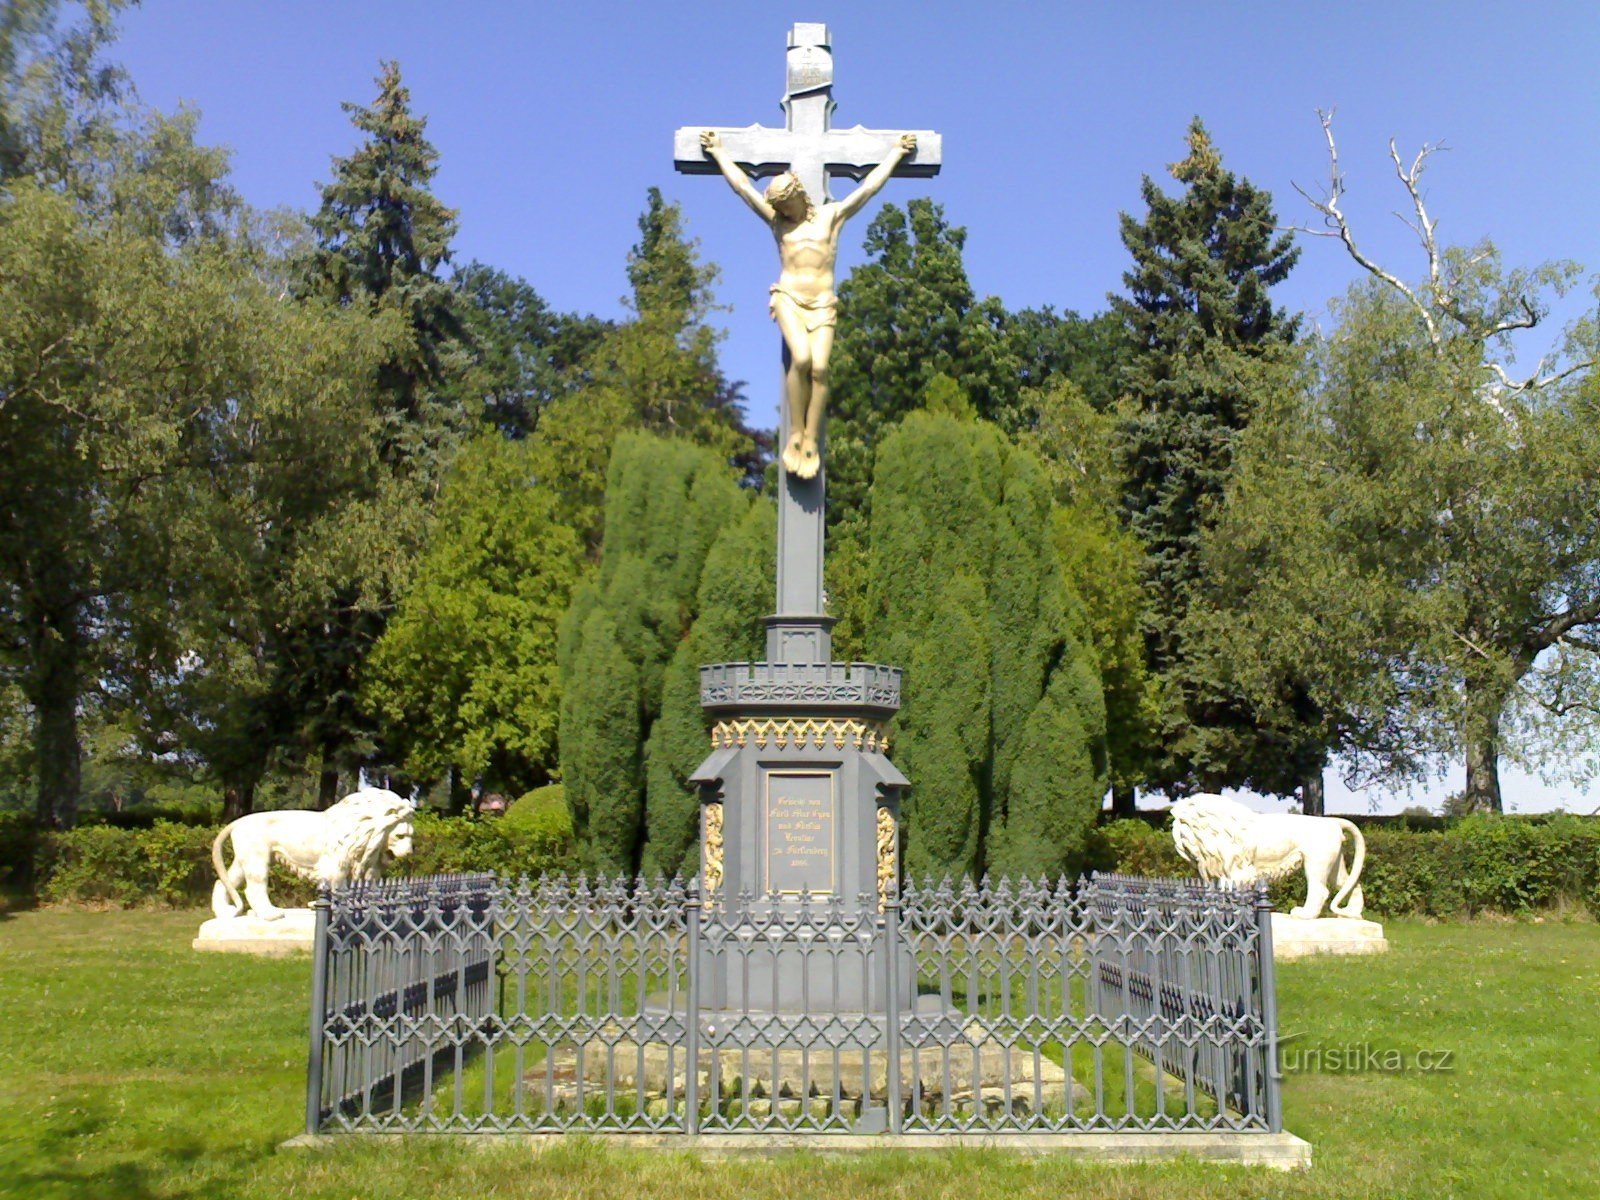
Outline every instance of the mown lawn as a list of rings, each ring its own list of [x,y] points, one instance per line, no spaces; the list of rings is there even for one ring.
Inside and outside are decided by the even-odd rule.
[[[537,1157],[515,1144],[419,1139],[349,1144],[314,1152],[276,1149],[302,1126],[309,961],[198,955],[188,945],[202,914],[48,911],[0,917],[0,1196],[125,1198],[226,1197],[618,1197],[666,1200],[690,1196],[980,1198],[1307,1197],[1339,1198],[1594,1197],[1600,1145],[1600,926],[1584,924],[1389,925],[1392,953],[1381,959],[1314,960],[1280,966],[1280,1000],[1287,1043],[1286,1124],[1316,1145],[1315,1169],[1299,1176],[1194,1163],[1145,1167],[1101,1167],[968,1151],[827,1158],[805,1154],[756,1161],[702,1162],[690,1155],[622,1151],[584,1140]],[[1371,1046],[1379,1069],[1403,1054],[1406,1070],[1329,1071],[1333,1052]],[[1450,1055],[1449,1070],[1417,1071],[1417,1052]]]

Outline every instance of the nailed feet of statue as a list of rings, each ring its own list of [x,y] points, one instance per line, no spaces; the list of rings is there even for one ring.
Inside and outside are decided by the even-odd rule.
[[[802,441],[800,464],[795,472],[802,478],[810,479],[816,476],[820,467],[820,457],[816,441],[813,437],[807,436]]]
[[[809,479],[816,476],[820,468],[821,462],[816,440],[800,432],[791,435],[780,457],[786,469],[800,478]]]

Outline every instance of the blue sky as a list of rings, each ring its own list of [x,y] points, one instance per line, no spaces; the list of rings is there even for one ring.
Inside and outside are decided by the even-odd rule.
[[[1426,179],[1441,240],[1467,243],[1491,235],[1514,265],[1567,257],[1600,269],[1600,86],[1600,8],[1592,3],[1205,3],[907,3],[818,5],[575,3],[423,3],[412,0],[147,0],[125,18],[118,52],[148,103],[201,109],[203,138],[232,147],[235,183],[253,205],[311,208],[331,159],[355,144],[341,100],[371,100],[379,59],[397,58],[442,159],[435,190],[461,213],[458,259],[478,258],[528,279],[554,307],[617,315],[625,257],[648,186],[680,201],[706,256],[723,266],[724,366],[747,382],[753,415],[776,414],[778,338],[764,312],[773,254],[768,236],[719,180],[673,174],[670,136],[678,125],[780,123],[786,28],[795,20],[828,22],[836,54],[836,125],[938,129],[944,136],[944,172],[937,180],[892,180],[884,200],[933,195],[969,233],[966,262],[976,289],[1022,305],[1100,311],[1127,263],[1117,235],[1117,212],[1139,209],[1139,180],[1181,157],[1188,119],[1202,115],[1229,165],[1273,193],[1285,223],[1311,216],[1290,185],[1318,188],[1328,171],[1315,109],[1333,106],[1349,191],[1344,204],[1367,251],[1405,276],[1422,269],[1413,237],[1391,214],[1405,203],[1386,154],[1390,136],[1408,156],[1422,141],[1445,142]],[[1335,242],[1305,238],[1302,262],[1278,293],[1281,303],[1317,316],[1357,275]],[[1508,774],[1508,798],[1521,809],[1600,805]],[[856,262],[870,210],[856,219],[841,266]],[[1365,809],[1369,798],[1338,795],[1335,806]],[[1550,347],[1536,330],[1530,355]],[[1577,297],[1556,315],[1577,315]]]

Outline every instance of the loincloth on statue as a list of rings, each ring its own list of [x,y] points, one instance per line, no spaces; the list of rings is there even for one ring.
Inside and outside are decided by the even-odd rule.
[[[837,295],[831,290],[825,291],[813,298],[802,298],[780,284],[770,286],[769,310],[776,321],[779,303],[787,303],[799,318],[808,333],[822,328],[836,326]]]

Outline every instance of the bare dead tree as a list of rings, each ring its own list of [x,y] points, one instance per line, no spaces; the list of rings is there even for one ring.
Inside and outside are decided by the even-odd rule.
[[[1516,295],[1509,314],[1487,321],[1468,309],[1455,287],[1449,264],[1437,241],[1437,223],[1428,210],[1420,180],[1432,155],[1448,148],[1441,142],[1423,144],[1408,165],[1392,137],[1387,145],[1395,174],[1407,194],[1414,217],[1395,213],[1417,236],[1427,262],[1427,284],[1423,292],[1379,264],[1359,247],[1341,203],[1347,189],[1333,130],[1333,109],[1316,112],[1328,147],[1330,174],[1325,191],[1319,197],[1297,184],[1292,185],[1321,216],[1323,227],[1293,226],[1294,230],[1308,235],[1338,239],[1361,268],[1403,297],[1420,321],[1434,350],[1442,350],[1450,335],[1444,319],[1456,326],[1456,332],[1484,345],[1484,368],[1492,375],[1494,386],[1487,389],[1489,401],[1499,410],[1502,395],[1541,390],[1596,365],[1592,357],[1555,368],[1549,355],[1541,356],[1531,373],[1517,379],[1489,355],[1488,347],[1497,337],[1538,326],[1545,313],[1529,294]],[[1471,268],[1487,260],[1493,251],[1482,249],[1460,261],[1463,268]]]

